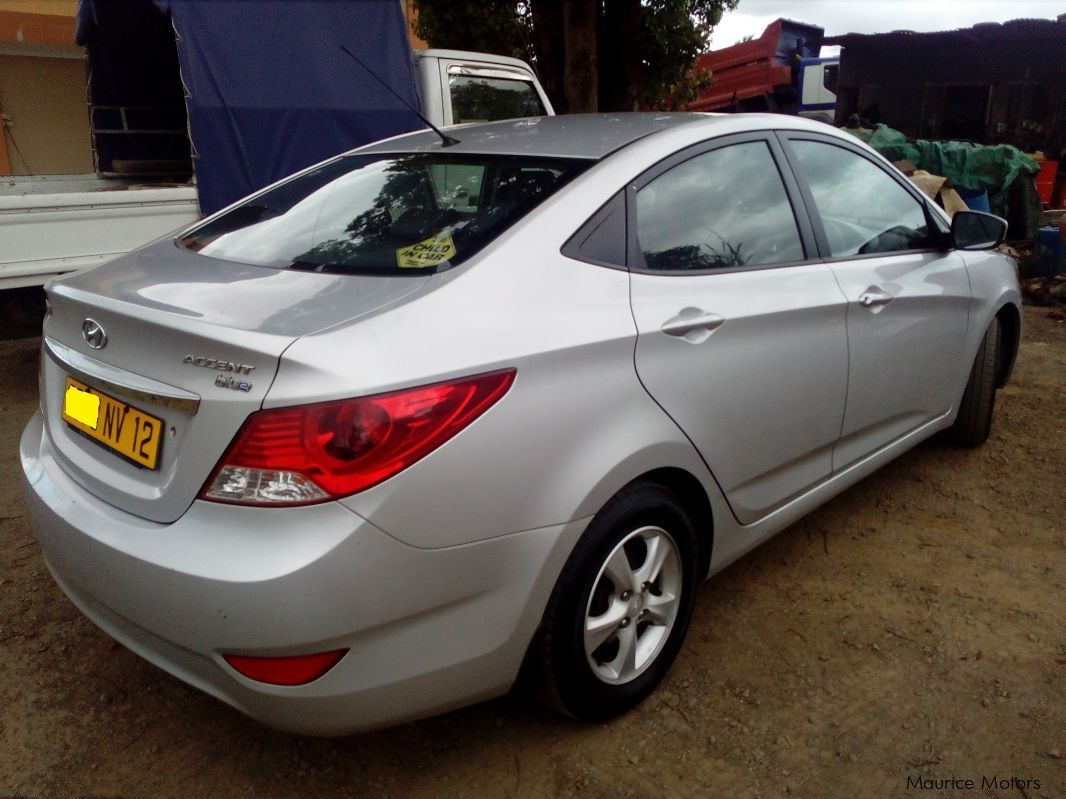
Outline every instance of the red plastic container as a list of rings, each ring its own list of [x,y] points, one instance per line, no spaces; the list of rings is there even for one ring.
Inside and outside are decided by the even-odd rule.
[[[1052,196],[1058,171],[1059,162],[1052,160],[1039,161],[1040,170],[1036,177],[1036,189],[1041,200],[1045,205],[1050,205],[1052,200]]]
[[[1066,207],[1066,173],[1060,171],[1055,182],[1055,188],[1050,205],[1051,208],[1059,209]],[[1063,237],[1066,238],[1066,233]]]

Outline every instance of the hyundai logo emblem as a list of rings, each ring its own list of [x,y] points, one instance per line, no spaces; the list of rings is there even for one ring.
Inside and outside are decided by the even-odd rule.
[[[82,334],[84,339],[91,348],[99,350],[105,347],[108,340],[107,335],[103,327],[97,322],[90,318],[86,318],[82,326]]]

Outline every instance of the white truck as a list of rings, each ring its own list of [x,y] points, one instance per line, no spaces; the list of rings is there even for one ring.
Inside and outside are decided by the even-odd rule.
[[[124,175],[113,171],[88,175],[0,177],[0,289],[42,285],[59,274],[102,263],[196,221],[201,215],[195,183],[165,182],[150,182],[142,172]],[[423,114],[436,127],[496,119],[554,114],[552,106],[530,66],[517,59],[480,53],[431,49],[415,51]],[[103,137],[136,132],[137,107],[90,108],[94,153]],[[189,135],[185,127],[148,131],[165,136]]]

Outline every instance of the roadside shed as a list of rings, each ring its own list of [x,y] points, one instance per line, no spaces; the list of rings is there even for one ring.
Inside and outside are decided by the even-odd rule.
[[[883,122],[913,138],[965,140],[983,144],[1009,143],[1027,152],[1041,150],[1051,159],[1058,160],[1066,147],[1066,13],[1056,20],[1020,19],[1002,23],[981,23],[971,28],[931,33],[900,31],[878,34],[847,34],[824,39],[824,45],[842,45],[836,123],[841,126],[855,113],[872,123]]]
[[[420,127],[412,108],[419,106],[417,76],[402,5],[392,0],[313,0],[261,3],[238,0],[79,0],[76,41],[88,49],[90,119],[96,171],[103,176],[186,179],[195,171],[201,211],[209,214],[262,187],[328,157],[363,144]],[[350,59],[341,46],[351,48],[404,98],[400,102]]]

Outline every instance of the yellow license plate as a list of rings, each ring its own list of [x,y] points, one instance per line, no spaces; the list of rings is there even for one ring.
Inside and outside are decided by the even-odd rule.
[[[157,468],[164,421],[68,377],[66,381],[62,417],[69,424],[95,441],[137,465],[152,469]]]

